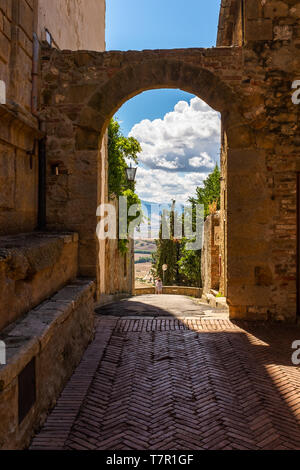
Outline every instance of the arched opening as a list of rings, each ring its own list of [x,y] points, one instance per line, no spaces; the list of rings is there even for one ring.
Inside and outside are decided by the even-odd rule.
[[[221,150],[222,181],[221,188],[222,199],[221,208],[224,253],[222,270],[226,283],[224,287],[233,317],[244,317],[256,310],[258,293],[263,305],[271,303],[271,292],[263,277],[254,273],[268,272],[263,251],[259,250],[259,256],[251,254],[258,245],[267,243],[265,226],[257,222],[257,207],[261,207],[261,214],[269,193],[262,178],[264,155],[256,146],[255,116],[248,112],[249,98],[244,96],[240,77],[232,75],[232,69],[238,69],[241,58],[240,50],[233,48],[218,48],[211,50],[198,49],[169,51],[113,52],[102,54],[80,52],[52,53],[52,58],[44,73],[48,71],[45,95],[48,116],[59,134],[59,122],[67,127],[71,140],[71,150],[66,156],[64,139],[59,142],[61,159],[67,161],[67,166],[72,167],[72,176],[58,188],[55,181],[48,192],[47,219],[49,228],[76,230],[79,234],[79,275],[97,278],[98,301],[104,288],[103,258],[105,254],[105,245],[98,242],[95,231],[99,219],[96,215],[98,206],[106,199],[105,175],[107,170],[107,160],[104,146],[106,130],[110,119],[125,102],[147,90],[166,88],[183,90],[198,97],[221,114],[222,131]],[[55,65],[62,70],[62,81],[54,91],[51,78]],[[48,147],[49,162],[57,160],[57,148],[53,149]],[[78,71],[78,82],[74,85],[73,76],[65,71],[70,69]],[[57,195],[58,189],[64,198],[58,210]],[[264,307],[265,316],[269,309]],[[249,199],[249,193],[256,195]]]
[[[141,147],[137,169],[135,191],[141,202],[144,219],[134,234],[134,257],[131,261],[135,268],[135,295],[141,295],[145,288],[149,293],[154,292],[155,281],[162,279],[166,292],[171,286],[175,292],[196,292],[199,297],[204,293],[210,293],[211,288],[218,291],[220,286],[219,263],[220,248],[214,244],[206,250],[208,262],[204,263],[203,250],[203,220],[199,221],[197,227],[196,243],[191,248],[187,236],[188,226],[184,227],[183,214],[191,208],[191,199],[196,203],[205,205],[205,219],[215,218],[219,220],[220,214],[220,169],[221,124],[220,115],[194,95],[176,89],[161,89],[143,92],[123,105],[114,117],[114,122],[110,124],[109,139],[115,140],[115,125],[119,124],[125,138],[129,137],[137,139]],[[120,195],[119,178],[117,187],[114,167],[116,158],[110,154],[116,148],[109,143],[109,187],[109,193],[117,191]],[[118,279],[112,279],[109,275],[105,277],[110,285],[109,291],[118,291]],[[204,182],[209,189],[205,190]],[[162,231],[162,221],[165,225]],[[166,271],[161,270],[166,265]],[[165,217],[161,217],[164,210]]]
[[[229,127],[236,124],[241,125],[242,119],[238,111],[239,105],[239,99],[232,90],[214,74],[208,70],[188,64],[176,61],[149,60],[145,63],[132,66],[127,66],[123,69],[112,79],[96,90],[88,98],[80,116],[77,132],[77,145],[80,152],[87,150],[91,151],[94,145],[98,151],[99,127],[102,150],[105,146],[106,132],[109,121],[117,112],[126,101],[148,90],[167,88],[172,89],[179,89],[198,97],[212,108],[221,113],[223,132]],[[220,270],[224,275],[224,281],[221,289],[226,293],[226,241],[222,231],[220,237],[222,241],[222,266]],[[102,278],[106,275],[100,267],[98,273],[100,284],[104,286],[105,282]],[[223,137],[221,145],[223,141],[222,149],[223,159],[227,149],[228,143]],[[102,173],[102,185],[107,178],[103,178],[103,171],[107,171],[103,165],[106,160],[102,155],[102,168],[98,170]],[[222,186],[222,206],[225,211],[223,200],[226,196],[226,189]],[[104,202],[105,188],[97,193],[104,195],[99,203]],[[226,230],[225,222],[219,230]],[[99,263],[103,266],[103,261]]]

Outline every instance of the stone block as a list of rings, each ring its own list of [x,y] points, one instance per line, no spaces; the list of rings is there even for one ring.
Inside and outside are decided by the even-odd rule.
[[[245,18],[248,19],[257,19],[259,18],[260,10],[259,0],[247,0],[244,2],[245,6]]]
[[[8,63],[9,59],[10,49],[10,43],[7,37],[0,31],[0,58],[3,62]]]
[[[0,330],[34,307],[47,298],[77,276],[78,250],[78,241],[73,239],[72,234],[59,235],[51,234],[35,233],[23,235],[0,237],[0,311]]]
[[[86,280],[78,280],[58,293],[62,301],[50,300],[1,333],[0,338],[8,345],[8,353],[7,364],[0,367],[0,450],[18,450],[28,446],[35,429],[42,425],[46,418],[49,409],[53,407],[67,381],[78,364],[85,349],[93,336],[94,316],[94,298],[95,286],[94,282]],[[36,401],[24,420],[20,424],[18,418],[18,376],[31,360],[35,358],[36,390]],[[69,296],[70,290],[74,294],[73,298]]]
[[[15,205],[15,153],[10,147],[6,147],[0,144],[0,205],[0,209],[14,209]]]
[[[19,2],[19,25],[27,35],[30,38],[32,38],[33,30],[33,12],[31,8],[27,2],[23,0]]]
[[[273,18],[284,17],[288,16],[289,10],[289,6],[285,3],[282,1],[271,1],[273,0],[266,2],[265,6],[264,7],[264,17],[267,18]]]
[[[256,20],[250,20],[246,21],[245,26],[245,41],[269,41],[273,40],[273,21],[270,19],[260,19]]]

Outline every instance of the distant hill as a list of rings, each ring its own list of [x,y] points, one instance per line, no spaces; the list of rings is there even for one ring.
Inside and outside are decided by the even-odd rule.
[[[135,253],[146,254],[152,254],[152,253],[156,252],[156,245],[154,241],[146,240],[135,240],[135,245],[134,249]]]

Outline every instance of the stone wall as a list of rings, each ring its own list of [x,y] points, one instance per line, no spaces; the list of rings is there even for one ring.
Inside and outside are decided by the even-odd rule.
[[[0,237],[0,331],[7,325],[36,306],[46,298],[53,294],[77,277],[78,257],[78,234],[48,234],[35,232],[29,234]]]
[[[220,46],[228,46],[232,45],[237,46],[241,46],[243,43],[243,9],[243,4],[244,0],[222,0],[221,3],[218,32],[217,45]],[[254,0],[249,0],[251,1],[247,3],[250,3]]]
[[[163,289],[163,294],[166,295],[181,295],[193,297],[197,298],[201,298],[202,296],[203,291],[201,288],[181,286],[164,286]],[[155,287],[143,287],[141,288],[135,288],[134,291],[134,295],[137,296],[149,295],[154,295],[155,293]]]
[[[6,105],[0,105],[0,235],[33,231],[38,225],[38,139],[42,138],[37,117],[32,114],[33,70],[33,33],[37,33],[40,42],[45,39],[45,28],[49,29],[55,40],[56,47],[74,49],[87,48],[103,51],[105,47],[105,0],[88,0],[88,9],[84,0],[27,0],[0,0],[0,79],[6,83]],[[34,91],[38,96],[38,88]]]
[[[37,198],[38,178],[38,168],[37,147],[34,140],[39,137],[38,120],[31,115],[31,94],[32,86],[31,73],[32,69],[33,27],[34,19],[33,2],[28,0],[1,0],[0,5],[0,79],[6,83],[6,106],[0,105],[0,235],[36,229],[38,204]]]
[[[235,108],[231,90],[226,84],[237,84],[240,79],[238,72],[242,58],[239,49],[222,48],[209,50],[201,49],[192,50],[132,52],[112,52],[104,53],[43,50],[43,73],[42,114],[47,130],[48,179],[47,194],[47,226],[57,230],[76,230],[79,234],[79,268],[82,275],[97,276],[101,284],[101,264],[97,255],[101,250],[95,235],[95,228],[99,220],[95,215],[101,200],[101,189],[105,155],[100,151],[102,139],[105,135],[108,123],[115,111],[128,99],[144,89],[150,89],[159,85],[177,87],[196,92],[219,110],[225,109],[227,100],[233,113]],[[115,273],[115,261],[122,266],[123,260],[119,263],[116,250],[112,242],[112,250],[107,249],[107,266],[111,266],[107,278],[105,292],[112,293],[118,284],[118,277]],[[58,159],[61,166],[61,175],[53,175],[52,168]],[[219,71],[224,80],[218,77]],[[217,97],[216,88],[220,92]],[[236,73],[232,73],[233,67]]]
[[[46,420],[49,408],[55,407],[56,401],[82,356],[85,349],[93,336],[94,318],[94,298],[95,286],[93,282],[79,280],[60,291],[53,297],[32,311],[24,318],[15,323],[0,333],[0,339],[6,344],[7,352],[7,364],[0,367],[0,450],[9,450],[22,449],[28,446],[33,435]],[[27,398],[23,394],[21,383],[22,372],[30,365],[33,370],[33,374],[26,387]],[[26,414],[20,412],[23,408],[24,401],[29,405]],[[29,383],[33,386],[34,394],[30,394]]]
[[[219,236],[220,232],[220,215],[218,212],[207,217],[204,226],[204,236],[203,247],[201,257],[201,270],[203,289],[203,294],[210,293],[211,289],[219,291],[220,287],[220,279],[221,275],[220,268],[220,250],[219,246],[220,242]]]
[[[105,290],[100,293],[106,296],[113,296],[116,294],[132,294],[134,287],[135,278],[134,273],[134,242],[131,238],[128,245],[128,252],[124,254],[121,253],[119,249],[119,242],[117,239],[113,240],[107,239],[105,242],[106,246],[105,253]],[[114,205],[116,212],[116,219],[118,220],[118,199],[113,199],[109,202]],[[102,301],[100,297],[100,302]]]
[[[100,51],[105,50],[105,0],[51,0],[51,12],[49,15],[49,0],[38,0],[38,34],[42,39],[44,36],[45,28],[49,31],[53,39],[60,49],[80,50],[85,49]]]
[[[299,269],[299,259],[297,253],[297,173],[299,169],[299,106],[292,103],[292,82],[299,79],[300,61],[299,49],[300,39],[300,1],[272,0],[265,2],[254,0],[244,3],[243,33],[244,83],[244,104],[249,104],[250,108],[244,115],[255,123],[253,136],[248,134],[243,136],[243,144],[240,149],[233,149],[228,140],[228,132],[223,133],[222,166],[222,218],[225,222],[222,235],[226,273],[225,290],[233,317],[273,319],[295,321],[297,312],[297,290],[297,264]],[[230,10],[235,1],[225,0],[221,11],[220,24],[230,21]],[[233,38],[225,37],[220,29],[218,46],[234,44]],[[254,153],[253,144],[257,147]]]
[[[232,318],[269,319],[295,321],[297,310],[297,243],[296,190],[297,172],[299,168],[299,107],[292,103],[292,84],[298,77],[300,63],[299,48],[299,18],[297,7],[289,2],[258,4],[247,1],[248,7],[244,10],[243,45],[191,50],[110,52],[106,53],[45,51],[43,69],[43,112],[49,134],[58,136],[62,125],[68,126],[71,131],[67,152],[63,150],[66,142],[63,136],[56,140],[56,147],[47,147],[50,160],[59,151],[66,168],[78,167],[78,172],[83,162],[97,172],[82,184],[82,190],[92,203],[88,208],[72,187],[61,187],[59,201],[48,192],[49,223],[66,229],[76,221],[72,219],[72,209],[75,205],[82,214],[85,209],[86,218],[78,223],[82,243],[91,254],[96,253],[98,248],[91,234],[96,224],[95,210],[99,202],[97,190],[101,164],[99,149],[110,118],[124,102],[144,90],[162,87],[180,88],[197,95],[222,114],[222,150],[221,154],[222,172],[221,247],[224,293],[227,297]],[[98,268],[96,260],[91,270],[96,273]],[[59,203],[59,215],[55,214]],[[86,270],[83,262],[80,269]],[[257,35],[251,35],[256,28]]]

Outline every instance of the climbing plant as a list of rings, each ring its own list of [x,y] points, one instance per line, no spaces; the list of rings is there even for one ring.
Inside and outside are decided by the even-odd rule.
[[[220,170],[218,165],[216,165],[213,172],[206,178],[203,183],[203,187],[196,187],[196,196],[189,198],[190,204],[191,202],[193,206],[197,204],[204,204],[204,214],[205,218],[211,213],[212,209],[216,210],[220,210],[220,176],[221,178]]]
[[[134,137],[126,137],[122,134],[119,123],[114,119],[112,119],[109,124],[108,129],[108,192],[110,198],[123,196],[127,198],[128,206],[128,210],[133,204],[140,206],[140,214],[141,212],[141,202],[138,196],[135,192],[135,183],[127,180],[126,174],[127,160],[132,160],[136,165],[138,162],[138,155],[142,150],[139,142]],[[119,242],[119,249],[122,254],[125,254],[128,250],[129,239],[121,239]],[[138,213],[136,216],[127,216],[127,232],[128,233],[129,224],[138,217]]]
[[[109,124],[108,129],[108,186],[109,196],[115,195],[116,196],[120,196],[126,189],[135,190],[135,184],[128,181],[126,177],[126,170],[127,164],[126,159],[131,160],[136,164],[138,163],[138,155],[142,150],[139,142],[134,137],[126,137],[122,134],[119,123],[114,119],[112,119]]]

